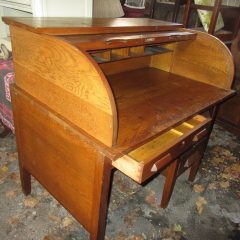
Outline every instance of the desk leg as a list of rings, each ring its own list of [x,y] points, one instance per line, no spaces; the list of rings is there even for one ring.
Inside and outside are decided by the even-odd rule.
[[[181,160],[177,159],[171,163],[168,167],[167,169],[166,178],[163,191],[162,198],[160,206],[163,208],[165,208],[167,207],[172,194],[173,189],[177,178],[177,172],[180,161]]]
[[[202,144],[202,145],[197,151],[193,157],[194,157],[193,161],[193,165],[191,166],[189,175],[188,180],[189,181],[193,182],[194,181],[196,176],[201,163],[201,161],[203,157],[208,141],[208,139],[206,139]]]
[[[22,166],[21,165],[20,160],[19,163],[19,167],[20,175],[22,190],[25,195],[29,195],[31,192],[31,174]]]
[[[112,167],[111,163],[109,159],[105,158],[105,160],[103,164],[100,163],[98,167],[97,172],[95,179],[95,182],[101,184],[96,184],[95,187],[94,195],[96,196],[96,200],[93,209],[92,215],[93,219],[92,224],[92,230],[90,234],[90,240],[104,240],[107,216],[107,212],[109,203],[109,196],[111,183]],[[99,198],[97,196],[98,194]]]
[[[214,107],[209,111],[209,112],[212,119],[211,124],[209,128],[209,129],[206,141],[204,141],[204,142],[198,151],[197,155],[194,160],[194,163],[191,168],[190,171],[188,180],[192,182],[194,181],[199,168],[206,149],[207,147],[208,142],[213,128],[218,110],[218,105]]]

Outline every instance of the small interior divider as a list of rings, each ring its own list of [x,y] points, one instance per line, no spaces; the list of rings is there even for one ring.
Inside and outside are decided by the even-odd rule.
[[[108,50],[93,51],[89,53],[98,64],[114,61],[124,60],[125,59],[137,57],[148,56],[165,53],[168,52],[172,51],[172,50],[160,45],[149,45],[145,46],[140,46],[134,47],[120,48]]]

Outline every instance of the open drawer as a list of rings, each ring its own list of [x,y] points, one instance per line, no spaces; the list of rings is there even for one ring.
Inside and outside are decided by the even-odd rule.
[[[143,182],[156,173],[160,171],[166,167],[170,162],[178,157],[187,150],[194,145],[198,143],[208,132],[211,119],[201,115],[197,115],[192,118],[171,129],[168,131],[152,140],[138,148],[119,158],[115,160],[112,164],[115,167],[134,180],[139,183]]]

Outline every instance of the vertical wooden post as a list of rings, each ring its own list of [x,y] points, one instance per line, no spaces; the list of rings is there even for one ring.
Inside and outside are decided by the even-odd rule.
[[[206,140],[203,144],[201,148],[199,150],[199,155],[191,168],[190,171],[189,175],[188,180],[192,182],[194,181],[196,176],[203,157],[206,150],[207,146],[215,121],[218,109],[218,106],[213,107],[215,108],[210,109],[210,116],[212,119],[211,124],[208,131],[208,136],[207,134]]]
[[[201,163],[201,161],[204,155],[204,153],[208,143],[208,138],[207,138],[201,143],[201,147],[200,145],[199,149],[195,150],[196,151],[193,155],[192,157],[194,158],[193,162],[194,162],[190,169],[189,178],[188,176],[188,181],[192,182],[194,181],[196,176]]]
[[[166,178],[163,191],[162,198],[160,206],[163,208],[166,208],[168,204],[171,197],[172,193],[176,180],[177,176],[177,172],[180,161],[179,159],[176,159],[169,165],[167,169]]]
[[[95,182],[94,195],[96,200],[94,203],[92,211],[92,230],[90,234],[90,239],[93,240],[104,240],[106,226],[107,214],[109,199],[110,188],[112,169],[111,161],[107,158],[104,158],[104,160],[101,164],[101,162],[96,163]]]
[[[172,22],[176,22],[177,21],[178,11],[179,13],[180,4],[181,0],[175,0],[174,10],[173,11]]]
[[[215,0],[215,3],[213,9],[211,18],[208,32],[209,34],[213,35],[215,31],[215,28],[217,21],[220,9],[222,0]]]
[[[151,5],[153,5],[151,7],[150,18],[154,18],[154,16],[156,4],[156,2],[158,1],[154,0],[153,1]]]
[[[20,177],[22,189],[23,192],[26,196],[30,194],[31,192],[31,174],[21,165],[21,161],[19,159],[19,165]]]
[[[29,195],[31,192],[31,175],[25,168],[22,163],[22,159],[21,155],[22,151],[21,141],[20,137],[18,120],[17,116],[21,114],[22,113],[18,113],[19,110],[18,109],[16,106],[16,94],[13,90],[14,85],[11,86],[11,91],[12,107],[14,118],[14,123],[16,135],[16,140],[18,152],[19,169],[20,175],[21,184],[22,190],[25,195]]]
[[[184,13],[183,21],[183,25],[186,29],[188,27],[189,17],[190,19],[191,8],[192,0],[187,0],[187,2],[185,6]]]

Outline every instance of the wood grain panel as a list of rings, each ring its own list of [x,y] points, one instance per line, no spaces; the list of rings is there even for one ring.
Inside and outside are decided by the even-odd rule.
[[[221,88],[226,89],[230,89],[232,84],[234,68],[232,57],[230,52],[224,44],[219,40],[213,36],[202,32],[198,32],[197,37],[195,41],[189,41],[176,43],[176,48],[174,53],[173,64],[171,71],[173,73],[183,76]]]
[[[150,66],[155,68],[163,70],[169,72],[171,68],[173,60],[173,52],[175,48],[176,44],[175,43],[171,43],[173,44],[169,44],[163,45],[161,46],[172,50],[172,52],[162,53],[164,54],[153,55],[151,58],[151,62]]]
[[[86,101],[78,97],[73,95],[67,91],[51,82],[44,79],[39,75],[27,69],[19,64],[15,62],[14,68],[16,73],[16,78],[19,87],[23,89],[29,93],[34,93],[34,97],[41,101],[43,103],[47,105],[63,117],[79,128],[89,133],[94,137],[97,136],[101,136],[102,139],[110,139],[112,135],[112,116]],[[105,122],[110,124],[106,125],[110,129],[106,130],[106,126],[101,124]]]
[[[3,21],[7,24],[20,27],[36,33],[42,33],[52,35],[63,35],[86,34],[119,33],[123,32],[127,33],[132,32],[156,31],[165,30],[176,30],[180,28],[183,24],[176,23],[172,23],[153,19],[143,18],[75,18],[59,17],[39,18],[23,17],[19,18],[15,17],[4,17]]]
[[[221,89],[201,82],[195,81],[185,77],[160,70],[155,68],[144,68],[108,76],[109,82],[113,90],[117,105],[119,121],[119,129],[117,146],[124,149],[138,145],[163,132],[196,114],[203,111],[212,106],[222,101],[233,94],[233,91]]]
[[[132,58],[119,61],[106,63],[100,64],[100,66],[102,70],[107,76],[110,75],[132,70],[144,68],[148,67],[150,63],[151,57],[149,56],[146,57]]]
[[[66,110],[66,106],[74,112],[78,102],[82,102],[80,108],[86,112],[82,111],[82,114],[88,115],[91,119],[80,117],[74,119],[67,115],[65,117],[88,133],[107,145],[111,147],[116,137],[117,126],[115,103],[108,83],[103,74],[96,64],[83,53],[68,44],[56,39],[46,36],[39,35],[12,27],[11,31],[15,65],[17,66],[15,70],[16,76],[16,84],[35,97],[48,104],[50,108],[54,109],[57,113],[62,113]],[[61,102],[50,100],[53,99],[52,94],[57,94],[56,90],[52,87],[48,88],[51,84],[61,91],[61,95],[58,97]],[[97,134],[97,129],[100,125],[105,134]],[[93,119],[98,119],[99,125],[94,125],[97,121],[90,122]],[[33,82],[39,86],[34,88]],[[65,102],[61,110],[61,103]],[[46,87],[41,89],[41,85]],[[27,85],[27,89],[23,88]],[[84,120],[86,123],[82,124]],[[74,107],[72,104],[75,102]],[[103,116],[107,116],[105,119]]]
[[[66,129],[66,123],[61,124],[62,120],[57,117],[30,98],[18,91],[14,90],[12,95],[14,106],[14,114],[17,124],[17,131],[21,140],[21,146],[20,150],[23,165],[63,206],[69,210],[74,217],[90,232],[92,228],[92,212],[94,201],[100,202],[99,196],[94,195],[94,190],[98,184],[101,189],[101,181],[95,182],[95,171],[101,172],[101,166],[104,159],[99,152],[92,146],[74,134],[69,125]]]

